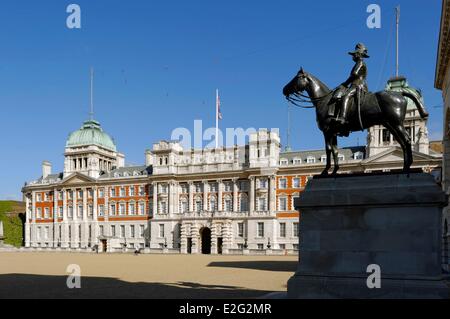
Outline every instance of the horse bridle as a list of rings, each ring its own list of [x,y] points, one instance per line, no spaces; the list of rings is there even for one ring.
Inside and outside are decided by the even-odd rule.
[[[336,89],[331,91],[323,96],[316,98],[312,98],[306,95],[299,92],[296,92],[292,94],[293,96],[294,94],[295,98],[291,96],[292,95],[286,97],[289,103],[290,103],[297,107],[306,109],[315,108],[315,106],[313,105],[301,105],[296,103],[310,103],[319,102],[330,95],[330,94],[334,93]]]

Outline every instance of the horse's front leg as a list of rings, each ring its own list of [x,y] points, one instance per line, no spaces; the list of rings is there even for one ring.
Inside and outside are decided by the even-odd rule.
[[[332,138],[331,146],[334,162],[334,168],[332,174],[332,175],[336,175],[338,170],[339,170],[339,163],[338,150],[337,141],[337,137],[335,134]]]
[[[326,164],[325,168],[321,174],[321,176],[327,176],[328,174],[328,172],[331,166],[331,157],[332,147],[331,143],[332,139],[328,134],[324,134],[325,141],[326,157]]]

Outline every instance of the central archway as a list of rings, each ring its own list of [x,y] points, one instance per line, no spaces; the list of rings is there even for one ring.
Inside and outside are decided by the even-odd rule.
[[[202,254],[211,254],[211,231],[209,228],[205,227],[201,229],[200,228],[201,244],[201,250]]]

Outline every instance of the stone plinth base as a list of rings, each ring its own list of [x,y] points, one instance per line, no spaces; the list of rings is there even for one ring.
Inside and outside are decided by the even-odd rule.
[[[305,190],[295,203],[296,209],[300,211],[299,265],[296,274],[288,281],[288,298],[449,298],[449,288],[442,279],[441,258],[441,226],[442,208],[446,203],[446,197],[431,175],[421,173],[403,174],[386,174],[377,175],[341,176],[334,178],[315,178],[309,182]],[[367,279],[373,272],[367,273],[369,264],[379,266],[381,288],[370,289],[367,284]]]

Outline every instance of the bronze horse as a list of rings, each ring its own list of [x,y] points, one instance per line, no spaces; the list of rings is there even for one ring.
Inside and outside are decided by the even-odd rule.
[[[403,150],[404,161],[403,172],[409,172],[413,159],[411,145],[411,140],[403,124],[405,118],[407,106],[407,101],[405,97],[411,98],[417,106],[423,109],[421,102],[417,97],[412,94],[405,92],[394,92],[382,91],[375,93],[369,93],[361,100],[360,111],[358,111],[358,107],[355,102],[350,109],[348,115],[348,124],[344,127],[337,125],[334,117],[329,115],[329,111],[330,107],[336,107],[337,101],[332,100],[334,91],[331,90],[317,78],[301,69],[298,73],[283,89],[283,93],[287,100],[295,104],[295,101],[302,96],[302,92],[306,91],[316,110],[316,117],[319,129],[323,132],[325,141],[327,159],[325,168],[321,175],[328,175],[328,172],[331,167],[331,154],[333,155],[334,163],[334,169],[332,173],[334,176],[339,169],[338,151],[337,142],[337,136],[348,136],[349,132],[354,132],[369,128],[375,125],[382,125],[388,129]]]

